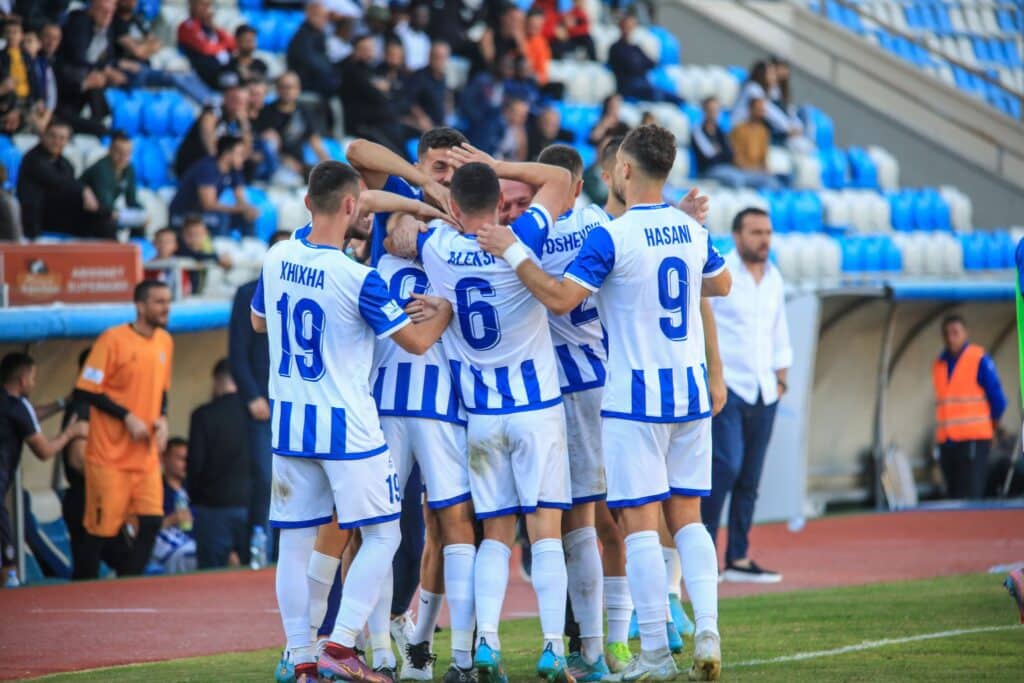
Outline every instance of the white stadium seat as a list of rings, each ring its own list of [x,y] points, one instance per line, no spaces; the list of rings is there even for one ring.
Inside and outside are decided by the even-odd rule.
[[[822,187],[821,176],[821,163],[817,154],[799,153],[793,154],[793,164],[794,170],[791,182],[793,189],[819,189]]]
[[[957,232],[971,232],[973,228],[973,206],[970,198],[957,188],[950,186],[941,186],[938,191],[949,207],[951,224]]]
[[[793,155],[786,147],[773,146],[769,148],[767,162],[768,172],[774,175],[792,175],[794,168]]]
[[[152,190],[144,187],[137,188],[137,198],[142,207],[145,211],[148,218],[148,222],[146,226],[146,235],[151,238],[156,231],[168,225],[168,203]]]

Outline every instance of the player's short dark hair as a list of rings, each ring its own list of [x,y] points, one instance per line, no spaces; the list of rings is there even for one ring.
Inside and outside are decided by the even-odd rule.
[[[289,230],[276,230],[270,237],[268,242],[268,246],[272,246],[281,241],[283,241],[291,238],[292,234]]]
[[[625,137],[626,136],[614,136],[609,138],[602,150],[600,158],[600,164],[603,170],[612,171],[609,166],[614,167],[615,159]]]
[[[142,281],[135,286],[133,293],[133,301],[137,303],[143,303],[147,301],[149,296],[150,291],[159,288],[170,288],[166,283],[150,279]]]
[[[213,367],[212,374],[213,377],[231,376],[231,370],[227,357],[218,360]]]
[[[465,213],[475,215],[494,210],[497,206],[500,196],[500,186],[498,177],[494,170],[485,163],[473,162],[464,165],[457,169],[453,175],[450,187],[452,201]]]
[[[941,330],[944,332],[950,324],[959,324],[966,327],[966,322],[963,316],[957,313],[953,313],[945,316],[942,321]]]
[[[165,453],[169,452],[172,448],[179,447],[183,447],[188,448],[188,441],[184,437],[178,436],[173,436],[168,438],[165,450]]]
[[[236,29],[234,35],[236,39],[241,37],[243,35],[249,33],[256,34],[257,32],[254,27],[248,24],[240,24]]]
[[[219,158],[233,150],[238,145],[243,143],[242,138],[234,135],[224,135],[219,137],[216,144],[216,156]]]
[[[435,127],[425,132],[420,138],[417,147],[417,155],[421,156],[427,151],[433,149],[448,149],[457,147],[469,141],[464,134],[454,128],[448,127]]]
[[[654,179],[663,180],[667,177],[674,163],[676,154],[676,141],[674,135],[665,128],[655,124],[642,125],[629,133],[622,142],[621,149],[634,159],[640,170],[643,174]]]
[[[6,384],[20,377],[23,373],[32,368],[35,364],[34,359],[26,353],[22,352],[12,352],[5,355],[0,362],[0,383]]]
[[[351,195],[358,197],[360,174],[348,164],[332,160],[319,162],[312,170],[309,176],[307,195],[312,213],[327,214],[333,214],[339,211],[344,196]]]
[[[574,180],[580,178],[583,173],[583,162],[581,156],[573,147],[563,144],[552,144],[543,149],[538,156],[537,160],[539,163],[551,165],[566,169],[572,174]]]
[[[749,216],[760,216],[767,217],[768,213],[764,210],[756,207],[747,207],[736,214],[732,223],[732,233],[738,233],[742,230],[745,219]]]

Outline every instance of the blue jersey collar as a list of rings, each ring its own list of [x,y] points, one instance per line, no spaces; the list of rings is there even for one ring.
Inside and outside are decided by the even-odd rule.
[[[666,203],[662,202],[663,203],[651,204],[637,204],[629,208],[628,210],[631,211],[654,210],[667,208],[670,206]]]

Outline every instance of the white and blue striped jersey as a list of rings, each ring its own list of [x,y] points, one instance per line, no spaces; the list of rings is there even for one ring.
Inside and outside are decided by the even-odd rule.
[[[623,216],[591,231],[575,261],[569,267],[565,276],[597,293],[598,308],[609,339],[608,377],[602,401],[602,416],[653,422],[681,422],[711,416],[702,320],[700,316],[701,278],[717,276],[725,267],[724,261],[712,244],[707,230],[683,212],[666,204],[634,205]]]
[[[374,372],[371,384],[379,414],[383,416],[416,417],[465,424],[465,418],[452,381],[442,341],[435,344],[422,356],[411,354],[389,339],[379,339],[376,344],[374,356]],[[378,264],[378,271],[388,285],[391,298],[404,308],[412,299],[412,293],[432,293],[426,273],[418,262],[384,253]]]
[[[605,333],[600,320],[596,302],[589,298],[564,317],[549,313],[551,333],[558,363],[559,377],[562,393],[569,393],[602,387],[605,383],[607,354]],[[612,219],[600,206],[593,204],[579,210],[571,209],[557,219],[544,245],[540,266],[553,277],[561,277],[579,252],[587,235],[595,228],[606,224]]]
[[[419,237],[419,255],[436,294],[451,301],[456,316],[442,339],[452,373],[467,413],[499,414],[542,409],[562,402],[546,309],[530,293],[507,263],[481,249],[473,235],[464,235],[450,225],[434,222],[437,227]],[[534,205],[512,224],[513,230],[539,260],[551,223],[550,215],[542,206]]]
[[[385,338],[410,322],[401,307],[390,297],[386,284],[376,271],[351,260],[339,249],[298,239],[281,241],[268,251],[252,302],[252,311],[266,319],[270,358],[269,396],[271,407],[272,449],[276,455],[338,460],[369,457],[387,450],[369,383],[374,351],[374,337]]]

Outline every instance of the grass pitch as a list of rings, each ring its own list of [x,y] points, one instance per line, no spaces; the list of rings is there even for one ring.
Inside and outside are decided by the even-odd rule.
[[[947,679],[970,681],[1024,681],[1024,626],[1018,626],[1015,606],[1000,583],[1002,575],[973,575],[925,580],[723,599],[720,610],[724,662],[723,681],[932,681]],[[269,681],[280,653],[277,649],[60,674],[46,679],[79,683],[87,681]],[[503,623],[501,636],[504,656],[512,683],[535,680],[533,667],[539,652],[539,627],[535,618]],[[448,632],[440,633],[434,648],[441,655],[434,671],[439,679],[448,663]],[[678,658],[683,679],[689,666],[690,640],[685,654]],[[942,635],[909,641],[903,640],[930,634]]]

